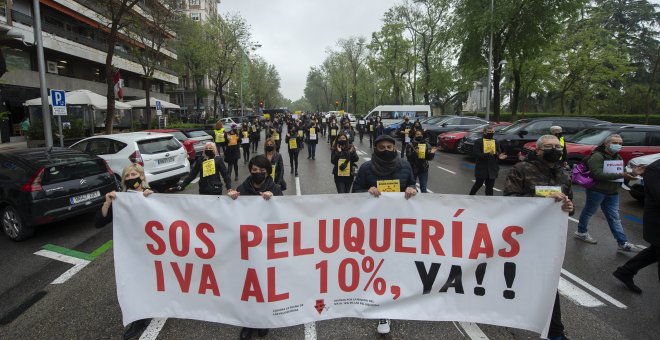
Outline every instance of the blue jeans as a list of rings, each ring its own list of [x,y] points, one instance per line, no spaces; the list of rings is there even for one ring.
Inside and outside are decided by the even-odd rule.
[[[599,206],[600,206],[606,218],[611,231],[618,244],[623,244],[627,242],[627,237],[624,231],[619,214],[619,194],[608,195],[592,190],[586,190],[586,200],[585,205],[580,215],[578,226],[578,233],[584,233],[588,232],[587,226],[590,218],[595,214]]]
[[[419,181],[420,191],[423,193],[427,193],[427,186],[429,175],[429,174],[428,170],[424,171],[421,171],[417,174],[415,179]]]

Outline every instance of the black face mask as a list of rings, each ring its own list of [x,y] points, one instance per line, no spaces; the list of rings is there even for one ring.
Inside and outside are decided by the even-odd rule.
[[[550,150],[544,150],[543,153],[543,159],[549,162],[556,162],[560,160],[562,156],[562,151],[557,149],[554,149]]]
[[[350,125],[345,125],[344,128],[346,129],[350,129]]]
[[[399,155],[397,151],[395,150],[390,151],[386,150],[384,151],[375,151],[375,155],[385,161],[391,161],[395,159]]]
[[[142,183],[142,181],[140,177],[135,177],[137,178],[129,179],[125,180],[125,184],[128,190],[135,190],[139,188]]]
[[[339,146],[342,146],[343,147],[347,145],[348,143],[349,142],[345,140],[341,140],[339,141],[338,142]]]
[[[265,150],[268,152],[274,151],[274,146],[270,145],[269,145],[265,147]]]
[[[563,135],[563,133],[557,133],[554,135],[558,138],[561,138]]]
[[[215,156],[215,154],[213,150],[205,150],[204,152],[207,158],[214,158]]]
[[[488,139],[492,139],[494,135],[493,133],[486,133],[485,135],[484,133],[484,138]]]
[[[414,141],[418,143],[422,142],[424,139],[424,137],[422,136],[418,136],[414,138]]]
[[[264,182],[266,178],[267,174],[265,173],[251,173],[251,179],[254,184],[260,184]]]

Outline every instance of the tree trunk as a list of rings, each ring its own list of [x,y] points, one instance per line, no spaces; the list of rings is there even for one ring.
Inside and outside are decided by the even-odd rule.
[[[659,60],[660,58],[660,47],[657,52],[652,75],[651,80],[649,84],[649,88],[646,95],[645,102],[645,124],[649,124],[649,118],[651,110],[650,105],[651,102],[650,99],[654,89],[654,87],[656,80]]]
[[[513,92],[510,106],[511,114],[511,121],[515,121],[516,119],[519,104],[520,100],[521,76],[521,72],[519,68],[513,70],[514,82]]]
[[[110,34],[107,37],[107,51],[105,66],[106,82],[107,94],[106,92],[107,102],[107,107],[105,121],[105,134],[112,134],[113,130],[113,126],[115,105],[114,75],[112,61],[114,54],[117,37],[119,23],[119,19],[112,21]]]
[[[213,99],[213,118],[216,119],[214,118],[218,117],[217,110],[217,100],[219,93],[219,86],[216,85],[214,88],[215,89]],[[224,105],[222,105],[222,110],[224,110]]]
[[[493,75],[493,121],[500,122],[500,90],[501,70],[499,67],[494,70]]]
[[[146,96],[145,118],[147,122],[147,129],[152,129],[152,124],[150,100],[151,78],[149,77],[145,77],[145,98]]]
[[[227,102],[226,97],[224,94],[223,87],[220,87],[219,91],[216,91],[216,94],[219,94],[221,104],[223,109],[222,110],[222,117],[226,117],[229,116],[227,108]]]

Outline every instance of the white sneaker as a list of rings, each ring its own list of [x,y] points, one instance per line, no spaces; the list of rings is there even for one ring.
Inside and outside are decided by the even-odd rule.
[[[390,320],[388,319],[379,319],[377,330],[379,334],[388,334],[390,331]]]
[[[618,245],[618,251],[625,252],[637,253],[641,251],[643,249],[636,245],[629,242],[626,242],[626,243]]]

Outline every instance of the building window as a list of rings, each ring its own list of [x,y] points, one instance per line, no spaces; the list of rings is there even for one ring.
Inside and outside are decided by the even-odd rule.
[[[189,0],[190,7],[191,6],[200,6],[200,0]]]
[[[192,20],[195,21],[200,21],[201,19],[201,13],[191,13],[190,15]]]

